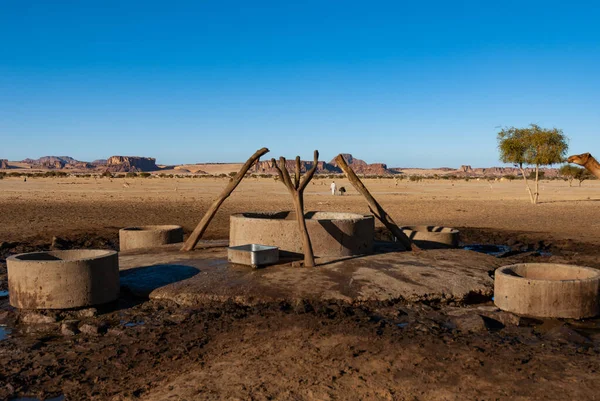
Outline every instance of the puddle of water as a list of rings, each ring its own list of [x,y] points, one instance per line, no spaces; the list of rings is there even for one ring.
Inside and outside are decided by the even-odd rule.
[[[464,245],[463,249],[487,254],[493,256],[499,257],[511,251],[511,247],[504,245],[498,245],[476,244],[472,244],[470,245]]]
[[[410,323],[399,323],[398,322],[397,327],[402,328],[406,328],[409,324]]]
[[[0,341],[5,340],[11,332],[12,331],[8,328],[4,326],[0,325]]]
[[[0,292],[0,298],[7,297],[9,296],[9,291],[7,290],[3,290],[1,291]]]
[[[43,401],[39,399],[31,397],[22,397],[20,398],[16,398],[9,400],[12,401]],[[63,401],[65,400],[65,396],[63,395],[56,397],[43,400],[46,401]]]
[[[125,327],[136,327],[134,326],[144,325],[145,323],[144,321],[140,321],[130,322],[121,321],[121,324]]]

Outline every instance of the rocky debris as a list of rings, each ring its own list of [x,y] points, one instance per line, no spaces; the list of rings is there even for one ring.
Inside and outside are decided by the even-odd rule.
[[[62,335],[67,336],[71,336],[75,335],[80,332],[79,331],[78,327],[79,321],[77,320],[66,320],[62,322],[60,329]]]
[[[113,172],[139,172],[154,171],[158,169],[155,158],[132,156],[112,156],[107,160],[106,167],[106,171]]]
[[[87,309],[82,309],[77,311],[75,314],[77,317],[84,318],[89,318],[97,316],[97,312],[98,313],[96,308],[85,308]]]
[[[52,239],[51,248],[53,250],[62,250],[69,249],[71,243],[67,240],[59,237],[54,236]]]
[[[0,159],[0,169],[7,169],[9,168],[8,161],[7,159]]]
[[[58,320],[55,315],[46,315],[39,312],[24,312],[20,317],[20,322],[27,324],[45,324],[54,323]]]
[[[102,325],[98,323],[85,323],[80,326],[79,327],[79,331],[84,334],[91,335],[98,335],[101,333]]]

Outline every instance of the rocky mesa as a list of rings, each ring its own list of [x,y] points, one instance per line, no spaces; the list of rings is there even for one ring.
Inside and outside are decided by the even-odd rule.
[[[113,172],[145,172],[158,170],[155,158],[132,156],[111,156],[107,161],[105,167],[106,171]]]
[[[351,154],[342,154],[342,155],[348,164],[357,174],[364,175],[390,175],[395,173],[388,169],[386,164],[380,163],[369,164],[362,160],[354,158]],[[343,172],[334,159],[328,163],[323,161],[318,161],[316,173],[319,174],[342,174]],[[278,174],[271,160],[259,162],[254,166],[252,172],[264,174]],[[309,170],[313,165],[313,161],[301,161],[301,172],[303,173]],[[295,160],[286,160],[286,168],[291,172],[295,171]]]

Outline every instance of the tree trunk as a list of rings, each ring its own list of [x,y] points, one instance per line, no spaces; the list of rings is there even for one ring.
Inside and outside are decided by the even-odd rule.
[[[521,167],[523,166],[519,166],[521,172],[524,180],[525,182],[526,188],[528,192],[530,199],[531,203],[534,204],[535,204],[535,200],[532,192],[529,186],[529,185],[524,169]]]
[[[308,232],[304,216],[303,193],[298,193],[293,196],[293,201],[295,209],[297,221],[299,225],[300,230],[302,237],[303,248],[304,258],[304,267],[315,267],[314,255],[310,238]]]
[[[216,200],[211,205],[199,223],[181,249],[181,251],[190,251],[194,249],[200,239],[221,205],[230,195],[239,184],[247,172],[261,156],[269,152],[268,148],[262,148],[255,152],[246,162],[241,169],[229,183]]]
[[[539,167],[540,166],[536,165],[536,170],[535,183],[536,187],[535,194],[535,200],[534,204],[537,204],[539,199]]]

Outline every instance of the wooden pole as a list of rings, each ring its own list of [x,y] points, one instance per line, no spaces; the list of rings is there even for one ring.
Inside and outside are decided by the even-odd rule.
[[[189,251],[193,250],[202,236],[221,205],[232,193],[242,180],[247,172],[257,161],[261,156],[269,152],[268,148],[263,148],[256,151],[246,162],[241,169],[229,183],[216,200],[211,205],[200,222],[194,230],[181,249],[181,251]]]
[[[280,157],[278,166],[274,158],[272,162],[278,173],[279,178],[284,184],[292,196],[297,220],[303,244],[304,262],[305,267],[315,267],[314,255],[304,216],[304,207],[303,194],[306,187],[312,178],[317,169],[319,152],[315,149],[314,154],[314,163],[310,170],[305,175],[301,180],[301,170],[300,157],[297,156],[295,162],[295,174],[293,182],[286,167],[286,158]]]
[[[338,166],[343,170],[350,182],[360,194],[361,194],[366,198],[370,211],[389,229],[399,242],[402,247],[406,250],[419,250],[420,248],[413,243],[403,232],[375,199],[361,181],[351,168],[346,162],[341,154],[334,158]]]

